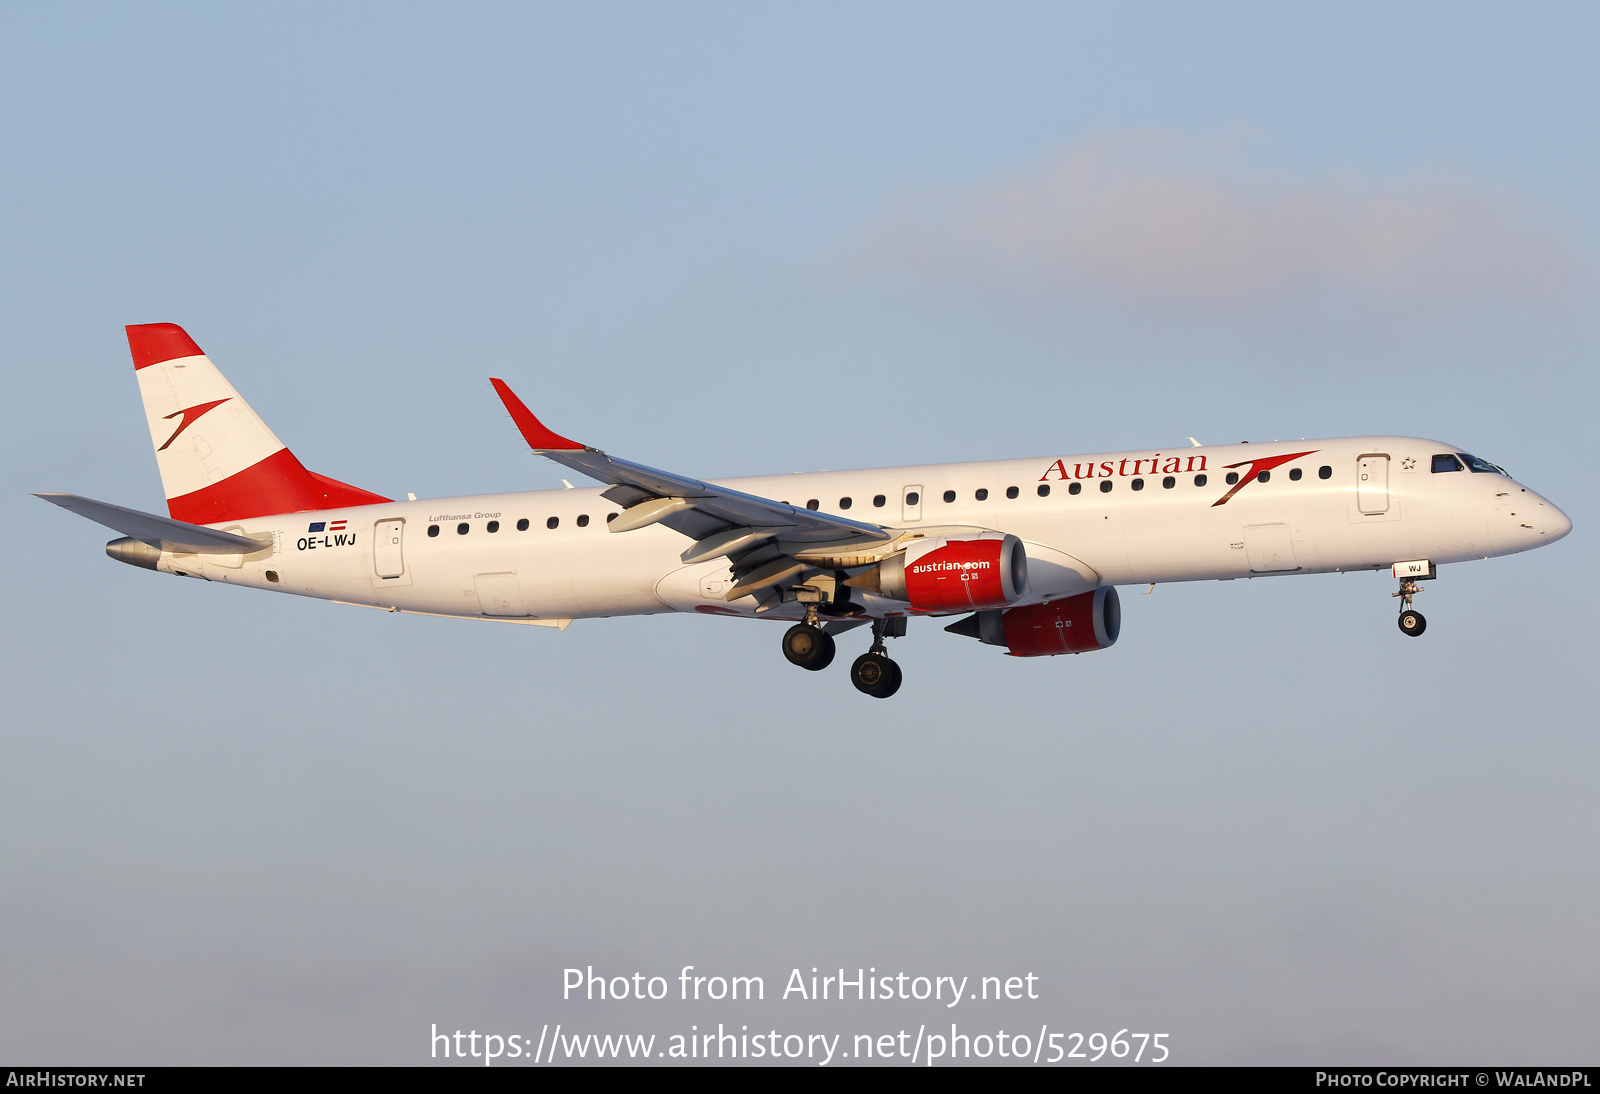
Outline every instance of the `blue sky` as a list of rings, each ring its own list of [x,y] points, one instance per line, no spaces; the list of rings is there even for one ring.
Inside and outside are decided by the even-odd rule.
[[[1586,5],[1010,5],[156,6],[73,4],[0,13],[0,356],[14,393],[3,404],[6,718],[0,741],[0,1054],[42,1062],[421,1061],[429,1023],[515,1030],[544,1021],[662,1030],[719,1013],[563,1007],[553,989],[566,965],[735,967],[776,977],[810,964],[1040,972],[1046,997],[1007,1021],[1165,1028],[1186,1062],[1585,1060],[1597,1055],[1594,727],[1591,424],[1595,408],[1596,14]],[[26,496],[61,489],[156,511],[162,504],[121,326],[181,322],[309,467],[382,493],[432,495],[558,486],[558,469],[527,455],[485,379],[503,375],[553,428],[633,459],[704,476],[1076,452],[1203,441],[1398,432],[1443,438],[1504,465],[1573,516],[1576,532],[1548,551],[1448,569],[1423,598],[1429,634],[1413,643],[1395,631],[1387,579],[1356,575],[1131,590],[1119,645],[1095,657],[1015,662],[927,627],[902,642],[906,689],[886,705],[785,665],[763,625],[667,617],[582,623],[561,634],[402,617],[171,581],[106,560],[100,530]],[[924,1019],[905,1012],[759,1018],[854,1031]]]

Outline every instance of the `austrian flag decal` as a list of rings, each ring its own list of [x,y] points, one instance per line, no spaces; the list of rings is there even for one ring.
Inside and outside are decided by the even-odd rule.
[[[347,526],[347,520],[340,520],[331,522],[310,522],[308,529],[308,533],[327,532],[336,532],[345,530]]]

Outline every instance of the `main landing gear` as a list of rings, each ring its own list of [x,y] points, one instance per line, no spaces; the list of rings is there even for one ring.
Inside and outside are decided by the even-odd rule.
[[[897,692],[902,682],[902,674],[898,664],[887,656],[886,649],[883,641],[889,620],[873,619],[873,643],[869,650],[854,661],[851,668],[851,681],[857,689],[867,695],[878,698],[889,698]],[[904,619],[899,621],[903,631]]]
[[[851,681],[859,691],[876,698],[887,698],[897,693],[902,681],[902,674],[898,664],[887,656],[884,640],[886,636],[902,637],[905,632],[905,619],[872,619],[873,642],[869,650],[854,661],[850,669]],[[819,626],[813,614],[809,611],[807,622],[797,624],[784,633],[782,644],[784,656],[793,664],[811,671],[820,671],[833,662],[836,651],[835,639]]]
[[[827,667],[833,661],[836,651],[834,639],[813,622],[794,625],[783,636],[782,646],[785,657],[793,664],[812,671],[819,671]]]

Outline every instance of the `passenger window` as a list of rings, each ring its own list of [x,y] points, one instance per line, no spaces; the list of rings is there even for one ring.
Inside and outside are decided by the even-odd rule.
[[[499,522],[492,520],[487,523],[486,527],[486,531],[490,533],[497,533],[500,526]]]
[[[427,535],[430,537],[436,537],[440,534],[439,530],[440,526],[436,524],[430,524],[428,528]]]
[[[1239,477],[1237,473],[1230,471],[1225,477],[1226,484],[1233,485],[1237,483]]]
[[[886,496],[879,494],[881,495],[875,495],[872,503],[874,507],[878,507],[880,508],[884,506],[886,502]]]
[[[1074,481],[1068,485],[1068,491],[1070,495],[1076,495],[1080,493],[1082,488],[1080,482]]]
[[[1113,487],[1113,483],[1109,480],[1103,480],[1100,485],[1100,489],[1102,493],[1108,493],[1112,491]]]
[[[1162,482],[1163,489],[1172,489],[1175,485],[1175,477],[1171,476],[1165,476]]]
[[[919,504],[921,499],[919,492],[909,492],[904,497],[904,504],[908,506],[915,506]]]
[[[1264,471],[1259,472],[1256,477],[1258,482],[1264,483],[1270,481],[1270,471]]]
[[[945,503],[954,503],[956,499],[956,492],[953,490],[946,490],[943,495],[943,499]]]
[[[853,499],[849,497],[841,497],[839,500],[839,508],[842,510],[846,510],[850,509],[853,503]]]
[[[1431,473],[1438,473],[1457,472],[1462,470],[1462,465],[1453,454],[1434,454],[1431,461]]]
[[[1006,497],[1009,499],[1016,499],[1019,495],[1019,487],[1013,486],[1006,489]]]
[[[547,519],[546,525],[548,529],[556,529],[559,524],[559,517],[553,516]]]
[[[466,535],[469,530],[470,526],[467,522],[458,523],[457,529],[458,535]]]
[[[1302,477],[1302,470],[1299,468],[1292,468],[1289,473],[1289,477],[1291,481],[1299,481]]]
[[[589,516],[585,514],[583,515],[579,515],[576,519],[577,526],[581,528],[586,527],[589,523]]]
[[[526,518],[523,518],[518,520],[516,527],[518,531],[524,531],[528,530],[530,521]]]
[[[975,491],[975,500],[980,501],[978,502],[986,501],[988,497],[988,490],[984,488],[981,488]]]
[[[1319,468],[1318,475],[1319,479],[1326,480],[1331,478],[1332,472],[1332,466],[1324,465]]]
[[[1194,479],[1194,485],[1197,487],[1202,487],[1206,486],[1208,479],[1207,475],[1202,473],[1203,474],[1197,474]]]
[[[809,510],[815,511],[819,509],[819,499],[809,499],[806,503],[806,508]]]
[[[615,512],[607,514],[606,521],[608,524],[615,520],[620,513]]]
[[[1047,484],[1042,484],[1038,486],[1037,491],[1038,496],[1043,497],[1048,497],[1052,488]]]
[[[1144,486],[1144,480],[1141,478],[1134,478],[1131,483],[1131,488],[1135,491],[1141,491]]]

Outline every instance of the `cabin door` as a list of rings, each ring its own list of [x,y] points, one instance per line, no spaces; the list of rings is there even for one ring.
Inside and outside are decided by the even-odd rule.
[[[1358,461],[1357,501],[1359,510],[1362,514],[1373,515],[1387,512],[1389,507],[1389,490],[1388,486],[1389,456],[1373,454],[1361,456]]]
[[[373,556],[376,575],[380,578],[391,579],[400,577],[404,571],[402,535],[405,520],[395,519],[377,522],[375,526]]]

